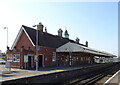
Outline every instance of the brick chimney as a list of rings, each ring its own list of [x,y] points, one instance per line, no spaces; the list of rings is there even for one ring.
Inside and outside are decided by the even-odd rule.
[[[88,47],[88,41],[86,41],[86,47]]]
[[[76,41],[76,43],[79,43],[80,40],[77,36]]]
[[[63,32],[61,28],[58,30],[58,36],[62,37],[62,34]]]
[[[44,27],[42,23],[40,22],[37,26],[37,30],[41,31],[42,33],[43,31],[43,27]]]

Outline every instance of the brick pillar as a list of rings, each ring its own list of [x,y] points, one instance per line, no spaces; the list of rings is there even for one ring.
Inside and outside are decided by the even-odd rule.
[[[20,52],[20,68],[22,68],[23,70],[24,64],[24,46],[22,46]]]

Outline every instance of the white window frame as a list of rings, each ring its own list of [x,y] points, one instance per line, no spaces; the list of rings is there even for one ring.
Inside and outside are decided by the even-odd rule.
[[[14,62],[20,62],[20,54],[15,54],[11,56],[13,57],[12,60]],[[18,59],[17,57],[18,55]],[[15,59],[15,60],[14,61],[14,59]]]
[[[56,62],[56,52],[53,52],[52,58],[52,62]]]
[[[7,54],[7,61],[12,62],[13,59],[12,54]],[[12,59],[9,59],[10,56]]]

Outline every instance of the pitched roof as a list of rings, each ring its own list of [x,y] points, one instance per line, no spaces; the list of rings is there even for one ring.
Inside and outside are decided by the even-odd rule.
[[[93,54],[96,56],[110,57],[117,57],[117,56],[107,52],[105,52],[95,49],[88,47],[83,46],[76,43],[73,43],[69,42],[61,46],[56,49],[56,52],[81,52]]]
[[[63,37],[59,37],[58,35],[53,35],[49,33],[38,31],[38,46],[42,46],[54,48],[57,48],[68,42],[76,43],[76,42],[70,39],[67,39]],[[24,25],[21,26],[24,28],[28,35],[34,45],[36,45],[36,29],[34,29],[30,27],[28,27]],[[80,45],[87,46],[85,45],[79,43]]]

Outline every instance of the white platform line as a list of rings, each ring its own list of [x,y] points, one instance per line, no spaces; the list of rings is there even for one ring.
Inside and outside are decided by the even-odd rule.
[[[118,71],[111,77],[102,85],[107,85],[105,84],[109,83],[109,81],[113,79],[120,71],[120,70]]]

